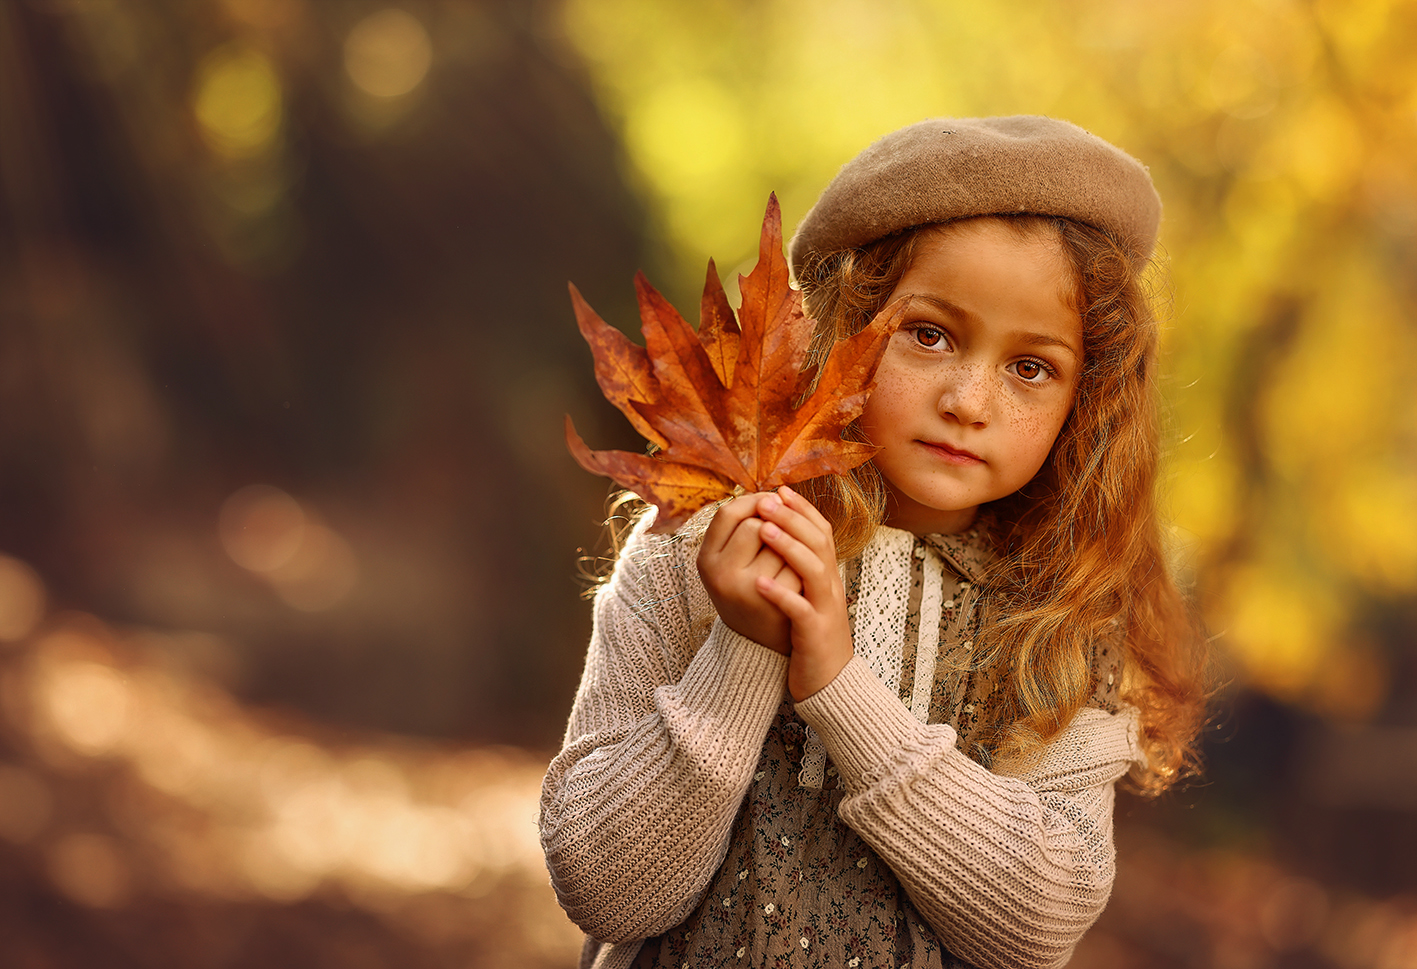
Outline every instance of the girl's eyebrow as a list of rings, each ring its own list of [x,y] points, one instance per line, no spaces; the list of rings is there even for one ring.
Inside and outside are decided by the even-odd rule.
[[[1042,347],[1047,346],[1056,347],[1066,350],[1075,360],[1079,360],[1081,355],[1071,343],[1055,335],[1032,331],[1019,331],[1011,334],[1012,338],[1030,347]],[[931,294],[907,293],[906,297],[929,304],[947,315],[960,319],[971,319],[974,315],[947,299]]]
[[[912,300],[917,300],[931,305],[948,315],[961,318],[967,318],[971,316],[967,311],[947,299],[932,294],[906,293],[903,297]]]
[[[1043,346],[1057,347],[1065,350],[1076,360],[1080,358],[1080,354],[1071,343],[1054,335],[1029,331],[1014,334],[1016,340],[1028,346],[1038,347]]]

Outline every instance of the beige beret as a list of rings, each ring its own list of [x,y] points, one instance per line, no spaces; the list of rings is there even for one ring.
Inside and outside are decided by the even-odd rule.
[[[795,273],[811,255],[858,247],[914,226],[989,214],[1024,213],[1060,216],[1112,232],[1137,262],[1148,259],[1154,247],[1162,205],[1145,167],[1130,155],[1069,122],[1038,116],[1013,116],[971,119],[940,118],[919,122],[880,138],[842,168],[800,224],[788,248]]]

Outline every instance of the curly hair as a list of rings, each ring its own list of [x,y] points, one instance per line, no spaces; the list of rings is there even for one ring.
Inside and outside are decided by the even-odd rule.
[[[1158,323],[1143,285],[1143,271],[1109,233],[1067,219],[1034,215],[995,216],[1024,238],[1055,238],[1071,270],[1072,293],[1082,322],[1084,357],[1071,410],[1041,470],[1023,490],[991,504],[999,556],[990,573],[979,663],[1000,665],[1004,699],[984,734],[996,761],[1030,757],[1070,722],[1096,689],[1091,659],[1096,642],[1121,640],[1125,660],[1121,699],[1139,708],[1147,763],[1133,772],[1131,781],[1142,793],[1157,794],[1194,769],[1205,700],[1205,642],[1173,579],[1166,557],[1156,499],[1160,442],[1156,364]],[[821,360],[836,339],[861,330],[885,304],[926,234],[947,230],[948,223],[909,230],[857,249],[829,253],[797,268],[807,313],[818,322],[811,359]],[[849,474],[823,476],[799,486],[832,524],[841,558],[859,554],[885,516],[887,491],[878,471],[869,463]]]

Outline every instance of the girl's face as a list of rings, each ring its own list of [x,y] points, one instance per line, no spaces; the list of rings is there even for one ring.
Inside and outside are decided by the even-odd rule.
[[[980,217],[927,232],[890,298],[914,297],[904,320],[890,341],[859,423],[870,441],[882,448],[873,459],[890,491],[886,524],[920,533],[960,531],[971,524],[980,504],[1008,496],[1026,484],[1039,471],[1071,409],[1083,355],[1081,320],[1072,297],[1067,263],[1057,240],[1043,235],[1022,236],[1000,220]]]

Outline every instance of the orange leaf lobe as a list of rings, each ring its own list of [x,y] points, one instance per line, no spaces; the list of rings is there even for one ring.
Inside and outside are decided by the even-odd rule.
[[[783,250],[780,209],[774,194],[765,212],[756,267],[740,281],[742,304],[735,315],[710,260],[696,332],[640,273],[635,280],[645,345],[642,349],[597,316],[571,286],[578,324],[595,357],[596,374],[603,393],[659,451],[654,456],[589,449],[566,420],[567,446],[582,468],[610,478],[660,508],[655,530],[672,530],[703,506],[732,494],[736,487],[756,492],[830,473],[844,473],[870,459],[875,447],[842,439],[842,432],[859,416],[873,384],[875,372],[904,307],[883,312],[857,335],[838,341],[817,375],[802,370],[816,324],[803,313],[800,293],[791,287]]]

